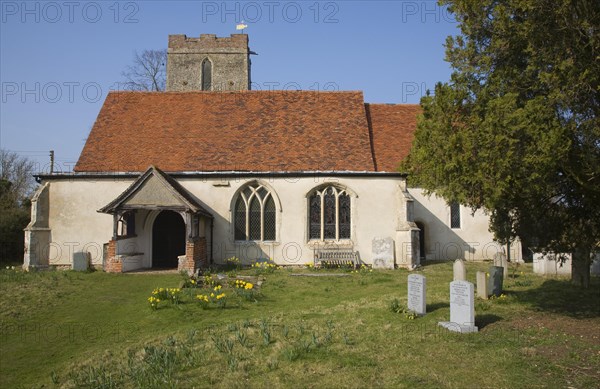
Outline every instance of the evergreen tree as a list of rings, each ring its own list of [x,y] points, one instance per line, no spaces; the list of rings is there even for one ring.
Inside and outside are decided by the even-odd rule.
[[[491,228],[500,242],[509,243],[518,236],[536,250],[573,253],[573,283],[589,286],[591,253],[599,248],[600,238],[600,35],[600,2],[593,0],[443,0],[460,24],[461,35],[446,39],[446,59],[454,68],[450,82],[436,84],[434,95],[422,98],[423,114],[419,121],[411,154],[401,167],[413,174],[415,183],[452,201],[458,201],[475,209],[484,208],[491,213]]]

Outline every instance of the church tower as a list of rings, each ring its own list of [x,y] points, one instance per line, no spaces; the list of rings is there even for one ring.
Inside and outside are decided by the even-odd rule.
[[[213,34],[201,34],[199,38],[190,38],[185,35],[170,35],[167,54],[167,76],[166,91],[237,91],[250,89],[250,51],[248,45],[248,34],[233,34],[229,37],[220,38]]]

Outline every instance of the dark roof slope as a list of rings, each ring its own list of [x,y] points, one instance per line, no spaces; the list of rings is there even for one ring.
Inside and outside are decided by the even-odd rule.
[[[352,171],[357,172],[396,171],[399,161],[408,155],[420,107],[411,105],[364,104],[362,92],[260,91],[244,91],[240,92],[110,92],[89,135],[74,172],[144,172],[150,164],[168,172],[201,171]]]

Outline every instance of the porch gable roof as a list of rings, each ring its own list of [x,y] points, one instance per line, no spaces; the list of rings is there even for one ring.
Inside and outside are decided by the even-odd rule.
[[[194,213],[200,214],[209,218],[214,218],[181,184],[158,168],[159,167],[151,166],[143,173],[123,192],[107,205],[98,210],[97,212],[113,214],[119,210],[128,209],[158,209],[183,208]]]

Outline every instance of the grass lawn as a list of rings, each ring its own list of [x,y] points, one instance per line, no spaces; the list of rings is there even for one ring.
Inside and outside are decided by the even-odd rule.
[[[159,309],[152,310],[147,300],[156,287],[177,287],[183,278],[176,274],[134,274],[78,273],[67,271],[28,273],[0,269],[0,387],[90,388],[311,387],[420,387],[445,388],[600,387],[600,280],[593,277],[591,289],[581,290],[562,278],[545,278],[532,274],[530,264],[519,267],[514,277],[505,281],[505,297],[485,301],[476,299],[476,320],[480,333],[459,335],[437,326],[437,322],[449,320],[449,283],[452,279],[452,263],[430,263],[418,271],[427,277],[427,316],[414,319],[389,309],[394,298],[406,305],[407,270],[350,273],[340,270],[280,269],[266,275],[256,302],[236,297],[231,288],[224,284],[226,306],[203,309],[194,295],[212,291],[183,289],[181,304],[159,303]],[[467,263],[468,280],[474,283],[476,270],[486,270],[490,263]],[[343,277],[297,277],[294,273],[319,274],[326,273],[347,274]],[[238,271],[238,275],[255,275],[255,268]]]

